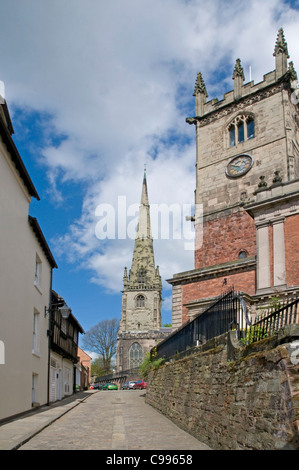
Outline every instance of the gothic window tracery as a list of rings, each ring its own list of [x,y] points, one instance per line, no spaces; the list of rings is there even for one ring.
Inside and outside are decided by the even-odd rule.
[[[136,368],[140,366],[143,360],[143,354],[142,349],[139,343],[136,342],[132,344],[132,345],[129,352],[130,368]]]
[[[255,124],[253,116],[245,114],[237,115],[234,120],[230,123],[227,129],[229,137],[229,146],[232,147],[247,140],[249,140],[255,137]]]
[[[144,307],[145,305],[145,298],[144,296],[140,294],[140,296],[139,294],[136,298],[136,307]]]

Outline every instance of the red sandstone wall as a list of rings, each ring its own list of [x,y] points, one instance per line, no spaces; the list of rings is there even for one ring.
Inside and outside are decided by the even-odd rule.
[[[218,296],[229,288],[233,286],[236,291],[242,291],[254,296],[256,288],[256,281],[255,270],[244,272],[227,276],[223,276],[207,280],[200,281],[188,284],[182,285],[182,324],[190,318],[187,316],[188,310],[184,305],[190,301],[208,297]],[[225,277],[227,280],[227,285],[223,284]]]
[[[285,220],[285,248],[286,270],[286,277],[287,285],[290,287],[299,285],[299,252],[298,248],[299,240],[299,214],[289,217]]]
[[[244,249],[249,256],[256,256],[256,232],[255,223],[246,211],[219,218],[204,223],[203,234],[203,243],[201,248],[195,252],[195,269],[206,267],[238,259],[239,252]]]

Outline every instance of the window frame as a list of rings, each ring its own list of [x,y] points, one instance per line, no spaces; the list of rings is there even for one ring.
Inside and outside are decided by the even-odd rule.
[[[33,315],[33,319],[32,348],[32,354],[37,355],[41,354],[40,353],[39,331],[40,313],[35,309],[34,308]]]
[[[232,119],[226,127],[226,132],[228,135],[228,144],[229,148],[232,148],[251,140],[256,136],[255,131],[256,128],[255,123],[255,117],[250,113],[240,113]]]
[[[138,294],[135,299],[136,304],[136,308],[144,308],[145,306],[146,297],[142,294]]]
[[[142,364],[143,360],[143,351],[141,346],[136,340],[131,346],[129,350],[129,367],[130,369],[139,367]],[[137,358],[135,357],[136,353],[137,352],[138,352],[138,356]],[[134,350],[134,346],[138,346],[137,350],[136,347]],[[134,356],[134,357],[131,356],[135,355]]]
[[[42,290],[42,262],[38,254],[36,253],[35,267],[34,284],[37,289],[41,292]]]

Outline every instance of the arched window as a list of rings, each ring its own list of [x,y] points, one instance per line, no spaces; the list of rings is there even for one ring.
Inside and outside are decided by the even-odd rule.
[[[238,124],[238,141],[239,143],[244,142],[244,121],[240,121]]]
[[[145,297],[142,295],[138,295],[136,298],[136,307],[144,307],[145,305]]]
[[[230,147],[234,146],[235,144],[235,126],[233,125],[231,125],[229,129],[229,135]]]
[[[239,252],[238,259],[242,259],[247,258],[247,252],[244,250],[242,250]]]
[[[248,139],[252,139],[254,136],[254,122],[253,118],[249,118],[247,121],[247,133]]]
[[[130,369],[139,367],[143,361],[143,354],[142,349],[139,343],[135,342],[136,343],[133,343],[130,349],[129,354]]]
[[[242,143],[255,137],[255,131],[254,118],[250,115],[245,114],[243,115],[238,115],[229,125],[227,129],[229,137],[229,146],[232,147],[240,143]]]

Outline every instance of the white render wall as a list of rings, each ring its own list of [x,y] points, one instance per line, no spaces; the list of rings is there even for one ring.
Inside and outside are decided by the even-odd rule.
[[[47,404],[48,364],[48,339],[47,335],[49,316],[44,316],[45,308],[49,306],[49,300],[51,281],[51,267],[28,221],[28,213],[30,197],[24,184],[12,163],[5,147],[0,139],[0,267],[0,341],[4,344],[5,354],[5,363],[0,365],[0,420],[25,411],[32,408],[32,379],[34,374],[35,392],[35,404]],[[42,263],[41,284],[39,289],[34,285],[35,275],[36,255]],[[36,347],[33,351],[33,326],[34,312],[36,316]]]

